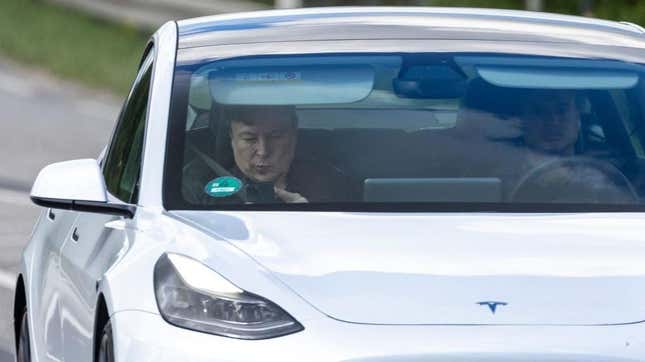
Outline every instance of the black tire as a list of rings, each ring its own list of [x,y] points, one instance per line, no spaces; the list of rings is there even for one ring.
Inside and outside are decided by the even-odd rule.
[[[112,331],[111,324],[108,320],[99,338],[99,347],[98,351],[97,362],[114,362],[114,351],[113,336]]]
[[[31,362],[30,341],[30,335],[28,325],[28,315],[26,307],[22,314],[21,318],[19,334],[18,333],[17,349],[16,353],[17,357],[17,362]]]

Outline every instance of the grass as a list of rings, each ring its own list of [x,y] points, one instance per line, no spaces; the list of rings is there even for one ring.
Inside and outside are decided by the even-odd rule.
[[[99,20],[77,11],[46,3],[41,0],[0,0],[0,53],[25,63],[42,67],[61,77],[77,80],[92,86],[111,90],[120,94],[126,93],[134,77],[141,53],[150,34],[145,34],[135,28]],[[328,4],[377,3],[396,5],[413,4],[514,8],[518,9],[524,6],[524,0],[385,0],[381,2],[376,1],[342,0],[306,0],[306,4],[311,5],[317,2]],[[626,20],[645,25],[645,1],[633,0],[595,0],[593,12],[597,17],[618,20]],[[545,0],[546,11],[554,12],[577,13],[577,1],[567,0]],[[274,0],[259,0],[270,3]]]
[[[304,0],[305,6],[348,5],[414,5],[437,6],[452,6],[475,7],[510,9],[525,9],[525,0]],[[594,16],[604,19],[620,21],[629,21],[645,26],[645,1],[641,0],[593,0],[593,11]],[[580,0],[543,0],[544,10],[548,12],[570,14],[578,14]],[[255,0],[269,5],[273,4],[273,0]]]
[[[645,26],[645,1],[637,0],[595,0],[593,3],[592,13],[596,17],[609,20],[622,21],[628,21]],[[425,0],[425,5],[446,6],[466,6],[515,9],[523,9],[525,5],[524,0]],[[567,0],[544,0],[544,11],[555,13],[571,14],[576,15],[579,13],[579,1]]]
[[[107,89],[122,94],[126,93],[135,75],[138,64],[149,35],[130,27],[101,21],[76,11],[35,0],[0,0],[0,53],[25,63],[42,67],[59,76],[80,81],[90,86]]]

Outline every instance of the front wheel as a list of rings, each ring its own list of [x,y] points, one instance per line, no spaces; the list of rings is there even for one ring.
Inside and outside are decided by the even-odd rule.
[[[30,345],[30,338],[28,324],[28,315],[26,307],[21,316],[20,328],[18,337],[17,352],[17,362],[31,362]]]
[[[97,362],[114,362],[114,358],[113,337],[112,332],[111,323],[108,321],[101,334],[99,339],[100,343],[99,346]]]

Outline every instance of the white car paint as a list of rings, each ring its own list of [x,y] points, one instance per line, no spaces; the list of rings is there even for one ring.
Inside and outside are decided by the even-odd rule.
[[[122,331],[117,342],[120,347],[118,357],[125,360],[170,362],[179,360],[200,362],[215,361],[309,361],[314,362],[335,361],[358,362],[525,362],[533,361],[564,362],[582,361],[589,362],[633,362],[642,360],[643,329],[641,325],[634,325],[611,327],[573,327],[439,326],[391,326],[345,323],[326,318],[306,321],[306,329],[299,333],[271,340],[247,342],[231,339],[215,337],[171,327],[158,314],[129,311],[113,315],[116,328]]]
[[[123,233],[113,240],[123,249],[111,251],[117,258],[100,281],[100,289],[108,298],[113,311],[111,317],[118,338],[116,342],[118,360],[157,361],[212,361],[215,354],[219,360],[254,361],[259,355],[272,356],[269,360],[348,361],[398,361],[526,361],[538,359],[548,361],[637,361],[645,351],[645,326],[640,323],[619,325],[565,326],[545,325],[550,321],[536,320],[537,326],[527,326],[529,313],[541,311],[539,306],[525,308],[524,300],[508,299],[509,305],[492,315],[487,308],[474,304],[480,299],[498,296],[499,286],[481,287],[473,295],[472,305],[444,305],[444,311],[454,317],[489,325],[430,325],[406,324],[416,315],[429,318],[441,304],[428,301],[427,308],[418,310],[407,309],[421,304],[420,299],[437,297],[425,279],[400,279],[401,285],[389,284],[379,288],[370,287],[369,270],[387,264],[379,277],[383,280],[424,269],[429,278],[434,274],[460,279],[476,270],[478,265],[465,263],[463,259],[482,260],[468,245],[476,241],[465,236],[452,242],[433,243],[420,236],[411,238],[415,243],[413,249],[390,242],[391,261],[374,259],[355,248],[366,242],[381,243],[380,251],[387,249],[387,234],[397,228],[383,227],[383,218],[371,220],[362,215],[361,226],[382,230],[384,235],[369,241],[366,236],[343,248],[348,254],[329,253],[334,248],[319,241],[318,246],[306,251],[313,241],[303,219],[330,219],[328,226],[347,226],[338,217],[347,215],[335,213],[312,213],[301,217],[294,237],[278,243],[262,231],[262,224],[276,222],[277,212],[248,217],[249,213],[184,213],[180,216],[143,211],[131,221],[118,220],[107,223],[108,227]],[[304,332],[265,341],[243,341],[195,332],[169,325],[159,315],[151,282],[154,263],[163,252],[181,252],[201,261],[243,289],[264,296],[281,306],[305,326]],[[522,235],[520,224],[533,223],[536,229],[554,224],[566,229],[581,223],[596,224],[610,234],[605,215],[530,215],[461,215],[418,215],[415,222],[443,224],[449,217],[453,221],[434,233],[439,236],[448,230],[463,229],[464,235],[487,232],[492,240]],[[601,274],[597,267],[608,268],[605,275],[634,275],[639,268],[634,257],[626,256],[627,266],[621,266],[612,258],[601,261],[603,245],[601,232],[597,250],[579,256],[595,255],[585,267],[567,266],[556,252],[549,251],[556,240],[545,241],[537,259],[553,257],[555,269],[539,269],[539,263],[523,268],[516,264],[501,268],[492,266],[519,250],[535,252],[539,247],[507,240],[494,245],[512,247],[488,266],[502,274],[518,275],[526,284],[539,277],[587,277]],[[339,284],[337,288],[325,288],[326,268],[346,269],[368,273],[352,285]],[[358,318],[390,317],[388,323],[347,323],[331,313]],[[629,215],[613,215],[614,231],[639,220]],[[439,265],[425,267],[412,261],[422,261],[428,250],[436,251]],[[614,312],[610,306],[602,310],[605,316],[621,318],[611,313],[623,313],[628,318],[641,315],[628,313],[638,308],[624,300],[629,310]],[[208,217],[220,224],[215,234],[209,224],[196,227],[188,220]],[[65,339],[74,354],[64,360],[79,360],[82,346]],[[639,235],[624,236],[625,247],[638,243]],[[288,260],[290,253],[303,253],[303,263]],[[571,325],[577,316],[555,309]],[[567,250],[573,254],[580,239],[571,238]],[[83,330],[81,321],[69,321],[68,326]],[[304,240],[302,247],[294,247],[296,240]],[[315,263],[305,255],[319,255]],[[440,272],[452,262],[459,265]],[[500,321],[525,325],[499,325]],[[507,230],[498,223],[511,224]],[[582,305],[588,296],[580,295]],[[327,242],[336,237],[330,232]],[[537,276],[521,278],[523,274]]]
[[[173,212],[227,240],[267,268],[285,284],[323,313],[336,319],[356,323],[417,325],[422,324],[569,325],[597,325],[633,323],[645,320],[645,289],[640,287],[645,281],[645,267],[640,256],[645,253],[645,238],[639,229],[644,217],[627,214],[553,214],[533,215],[511,214],[432,214],[306,213],[222,213],[177,211]],[[493,314],[488,307],[476,304],[483,301],[500,301],[508,303]]]
[[[94,159],[77,160],[68,161],[51,164],[41,170],[32,188],[31,193],[32,197],[42,197],[46,198],[52,194],[58,195],[65,199],[104,202],[108,199],[105,190],[104,179],[100,169]],[[60,182],[54,184],[41,182],[40,180],[56,180]]]
[[[115,261],[124,255],[129,246],[127,228],[122,224],[130,224],[134,221],[115,216],[47,209],[42,213],[30,242],[23,253],[21,272],[26,288],[31,335],[32,357],[35,361],[63,360],[74,361],[86,361],[92,358],[96,304],[99,293],[105,297],[112,313],[116,299],[127,298],[134,291],[129,289],[116,298],[110,294],[110,286],[103,283],[109,269],[115,267]],[[170,88],[176,43],[176,24],[170,21],[154,34],[155,52],[155,64],[153,68],[156,89],[151,92],[150,103],[169,103],[169,93],[159,93],[165,88]],[[76,198],[92,201],[104,201],[107,196],[85,193],[71,182],[67,192]],[[89,168],[77,161],[49,166],[52,171],[59,173],[69,164],[69,175],[74,176],[76,170]],[[47,195],[58,190],[50,185],[35,184],[31,196]],[[155,137],[153,124],[146,132],[146,137]],[[79,236],[80,243],[71,239],[75,231]],[[151,111],[148,117],[155,117],[158,111]],[[88,190],[96,190],[96,185],[89,185]],[[85,160],[85,164],[91,162],[96,164],[96,160]],[[99,180],[103,179],[99,170]],[[47,168],[41,172],[49,172]]]

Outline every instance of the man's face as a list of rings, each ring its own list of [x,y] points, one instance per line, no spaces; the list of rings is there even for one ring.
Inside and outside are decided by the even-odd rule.
[[[573,148],[577,140],[580,127],[580,115],[575,103],[575,98],[573,93],[563,92],[555,93],[548,95],[541,95],[537,96],[523,107],[521,116],[524,135],[524,140],[527,146],[533,149],[547,153],[562,154],[573,152]]]
[[[268,112],[265,119],[259,120],[231,120],[231,135],[232,147],[236,164],[245,175],[255,182],[284,182],[294,156],[297,134],[294,122],[285,116]]]

